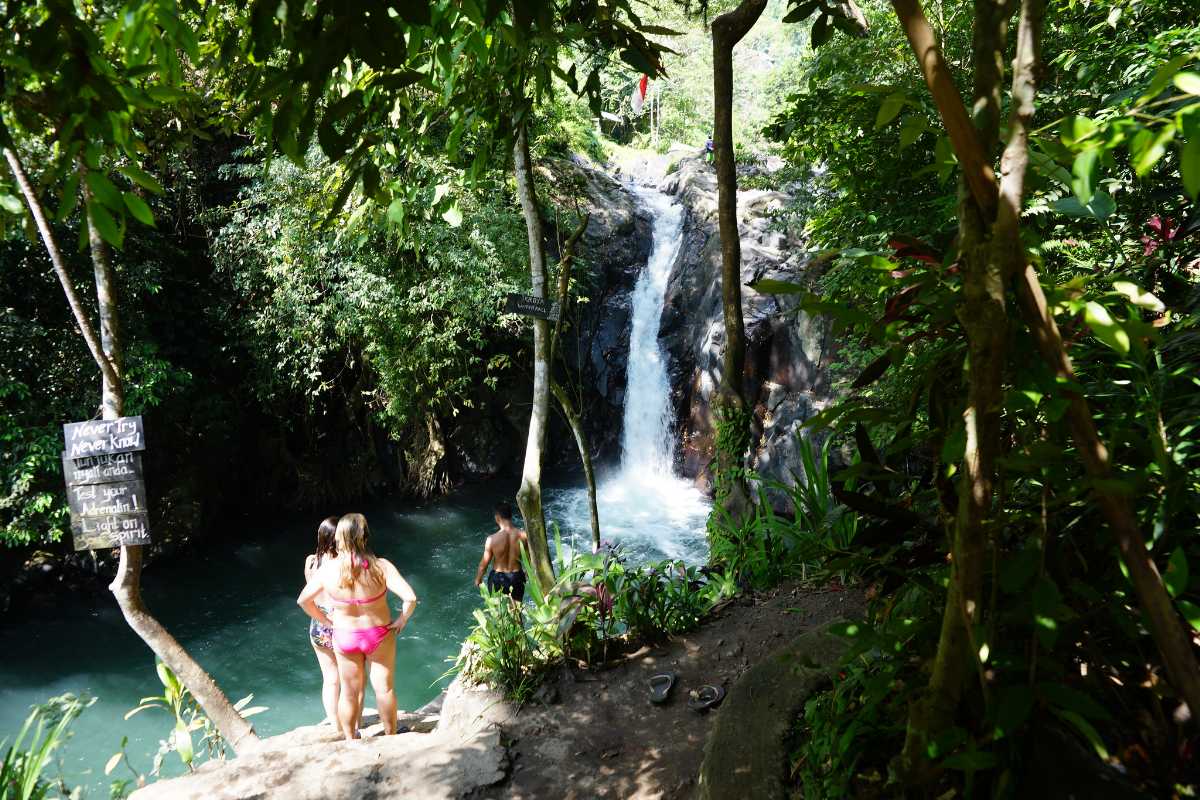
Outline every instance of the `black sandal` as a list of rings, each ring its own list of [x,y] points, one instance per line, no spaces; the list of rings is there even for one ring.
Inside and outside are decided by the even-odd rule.
[[[704,685],[691,692],[687,707],[695,711],[703,713],[719,705],[725,697],[726,690],[721,686]]]
[[[651,691],[650,702],[656,704],[662,704],[666,702],[677,678],[675,673],[663,673],[652,676],[648,681]]]

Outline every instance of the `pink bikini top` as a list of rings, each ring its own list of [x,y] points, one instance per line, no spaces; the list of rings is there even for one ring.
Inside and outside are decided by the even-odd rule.
[[[331,602],[342,605],[347,605],[358,606],[372,603],[384,597],[388,591],[386,585],[382,591],[378,594],[370,598],[360,599],[353,598],[344,600],[334,597],[326,591],[326,595]],[[370,566],[365,558],[362,563],[363,570]]]

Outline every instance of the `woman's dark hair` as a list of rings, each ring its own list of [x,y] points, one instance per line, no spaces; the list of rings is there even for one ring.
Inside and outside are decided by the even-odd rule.
[[[318,527],[316,548],[315,553],[319,562],[325,557],[336,557],[337,551],[335,535],[339,518],[330,516],[323,520]]]
[[[502,520],[512,520],[513,514],[513,510],[511,504],[506,501],[499,501],[494,508],[494,513]]]

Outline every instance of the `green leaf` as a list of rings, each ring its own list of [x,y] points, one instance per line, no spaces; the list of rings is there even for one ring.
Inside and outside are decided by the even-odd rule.
[[[783,17],[782,22],[789,24],[799,22],[806,19],[818,8],[820,4],[819,0],[809,0],[809,2],[802,2]]]
[[[1093,135],[1098,129],[1098,125],[1092,120],[1083,116],[1072,116],[1065,121],[1060,132],[1060,137],[1064,145],[1071,146]]]
[[[387,211],[387,217],[388,221],[397,224],[402,225],[404,221],[405,211],[404,199],[397,197],[389,205]]]
[[[1100,154],[1097,148],[1092,147],[1084,150],[1077,155],[1073,164],[1073,173],[1072,188],[1079,201],[1086,206],[1093,198],[1095,184],[1098,183]]]
[[[1182,182],[1187,193],[1195,200],[1200,200],[1200,136],[1191,139],[1181,148],[1180,159],[1180,166]]]
[[[628,64],[643,73],[649,75],[654,75],[658,72],[647,58],[646,55],[639,50],[632,48],[627,48],[620,51],[620,58]]]
[[[87,211],[91,220],[95,225],[101,236],[107,242],[120,250],[123,246],[124,229],[122,225],[119,225],[107,208],[99,202],[92,201],[87,204]]]
[[[1116,281],[1112,284],[1116,293],[1123,296],[1136,306],[1160,313],[1165,310],[1165,305],[1153,294],[1149,292],[1144,292],[1134,283],[1127,281]]]
[[[1175,136],[1175,126],[1165,126],[1156,133],[1148,129],[1143,129],[1135,136],[1130,145],[1130,151],[1135,172],[1140,178],[1153,168],[1166,152],[1166,145]]]
[[[1053,708],[1049,709],[1061,719],[1076,729],[1092,746],[1098,756],[1103,760],[1107,760],[1109,756],[1103,741],[1093,726],[1080,715],[1072,711]]]
[[[813,23],[811,34],[811,45],[813,49],[817,49],[828,41],[832,35],[834,28],[831,24],[830,17],[826,15],[822,15]]]
[[[905,118],[901,126],[899,144],[901,151],[915,143],[928,129],[928,121],[922,116],[913,115]]]
[[[153,214],[148,205],[139,197],[131,192],[125,192],[122,196],[125,206],[136,219],[146,225],[153,227],[155,226],[155,222]]]
[[[85,177],[85,181],[93,196],[97,200],[110,210],[117,213],[123,213],[124,204],[121,197],[122,193],[117,188],[104,174],[94,171],[88,171]]]
[[[1200,607],[1186,600],[1176,600],[1176,603],[1181,613],[1194,630],[1200,631]]]
[[[1113,318],[1105,307],[1094,301],[1090,301],[1086,303],[1085,314],[1085,321],[1098,339],[1121,355],[1127,355],[1130,349],[1130,339],[1128,334],[1120,324]]]
[[[1096,191],[1090,202],[1085,205],[1076,196],[1070,196],[1059,199],[1052,204],[1052,208],[1056,211],[1070,217],[1081,218],[1091,218],[1102,222],[1113,214],[1116,209],[1115,201],[1107,192]]]
[[[67,218],[74,210],[77,204],[79,192],[80,176],[77,171],[73,171],[66,180],[64,187],[60,195],[60,204],[56,216],[57,221],[64,222]]]
[[[1178,71],[1193,58],[1191,54],[1184,54],[1174,58],[1164,64],[1157,70],[1139,101],[1139,105],[1151,101],[1164,90]]]
[[[886,126],[900,113],[906,102],[905,94],[897,92],[886,97],[878,110],[874,125],[877,129]]]
[[[459,227],[463,220],[463,216],[456,203],[452,205],[442,214],[442,218],[452,227]]]
[[[1181,546],[1177,546],[1170,557],[1166,570],[1163,575],[1163,581],[1171,597],[1176,597],[1187,589],[1189,576],[1188,562],[1184,551]]]
[[[1177,88],[1186,93],[1193,95],[1200,95],[1200,74],[1193,72],[1182,72],[1174,75],[1173,82]]]
[[[24,207],[20,199],[16,196],[9,194],[4,194],[0,196],[0,207],[12,214],[16,215],[23,213]]]
[[[173,732],[173,742],[176,750],[185,765],[190,765],[194,757],[194,753],[191,735],[186,724],[182,720],[178,720]]]
[[[148,173],[136,166],[132,165],[125,165],[117,168],[117,171],[128,179],[133,183],[155,194],[160,194],[164,193],[164,189],[157,179]]]
[[[793,294],[803,294],[807,292],[807,288],[799,284],[783,281],[771,279],[760,279],[745,285],[757,293],[770,295]]]

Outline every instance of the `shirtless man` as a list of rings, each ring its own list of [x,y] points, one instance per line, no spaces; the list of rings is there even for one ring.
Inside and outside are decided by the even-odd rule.
[[[526,578],[521,566],[520,555],[521,547],[527,540],[527,533],[513,525],[511,504],[502,501],[494,508],[494,519],[499,529],[487,538],[474,583],[478,588],[490,561],[493,567],[487,578],[488,589],[493,592],[502,591],[509,595],[518,603],[523,600]]]

